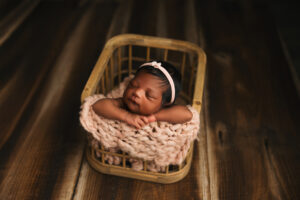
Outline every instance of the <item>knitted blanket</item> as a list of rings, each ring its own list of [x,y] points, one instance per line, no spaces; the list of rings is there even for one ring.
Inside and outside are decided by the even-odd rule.
[[[126,78],[119,86],[119,87],[113,90],[106,96],[101,94],[97,94],[87,97],[81,107],[80,116],[80,120],[82,127],[89,133],[89,137],[90,142],[94,147],[98,148],[100,144],[108,151],[113,152],[117,152],[121,151],[125,152],[133,158],[129,160],[131,163],[131,167],[135,170],[143,170],[143,165],[142,160],[147,160],[148,162],[147,169],[153,171],[164,171],[165,166],[172,164],[177,165],[181,164],[184,160],[190,147],[192,141],[196,139],[200,124],[199,119],[199,113],[192,107],[188,105],[187,108],[192,112],[193,116],[190,121],[182,124],[173,124],[165,122],[153,122],[140,129],[138,129],[120,121],[107,119],[97,115],[92,108],[93,104],[100,99],[105,98],[114,98],[121,97],[132,76]],[[105,159],[111,164],[119,165],[121,162],[121,157],[105,155]]]

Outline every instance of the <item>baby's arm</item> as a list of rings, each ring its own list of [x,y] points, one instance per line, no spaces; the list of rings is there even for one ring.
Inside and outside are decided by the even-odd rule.
[[[178,123],[183,123],[187,122],[191,120],[193,116],[192,112],[185,106],[179,105],[175,105],[168,108],[164,108],[154,114],[156,121],[164,121],[175,124]]]
[[[132,113],[131,113],[126,110],[122,108],[123,103],[121,98],[117,99],[112,99],[108,98],[106,99],[102,99],[96,102],[92,107],[94,111],[96,114],[109,119],[118,120],[125,122],[130,125],[137,127],[135,128],[140,128],[149,123],[150,122],[146,116],[139,115]]]

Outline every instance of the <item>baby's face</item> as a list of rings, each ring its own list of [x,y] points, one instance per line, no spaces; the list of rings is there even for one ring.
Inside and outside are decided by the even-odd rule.
[[[162,95],[166,88],[161,86],[161,80],[155,76],[148,73],[143,72],[139,72],[130,82],[127,87],[124,93],[123,98],[124,103],[125,103],[130,111],[138,114],[145,115],[149,115],[157,112],[161,108],[162,100]]]

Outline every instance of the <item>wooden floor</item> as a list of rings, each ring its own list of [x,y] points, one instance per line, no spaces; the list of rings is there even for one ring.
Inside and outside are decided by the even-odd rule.
[[[75,3],[55,1],[41,1],[23,21],[16,26],[0,47],[0,199],[164,199],[168,200],[203,199],[300,199],[300,153],[299,149],[300,127],[300,103],[273,21],[269,14],[267,4],[262,1],[172,0],[140,0],[117,1],[100,0],[96,1],[79,1]],[[207,54],[207,70],[201,120],[200,140],[196,145],[191,169],[187,177],[177,183],[164,185],[100,174],[91,168],[84,158],[85,136],[78,119],[81,92],[98,57],[104,44],[108,38],[121,33],[134,33],[179,39],[194,42],[204,49]],[[0,36],[7,30],[2,27]],[[16,4],[21,1],[13,0]]]

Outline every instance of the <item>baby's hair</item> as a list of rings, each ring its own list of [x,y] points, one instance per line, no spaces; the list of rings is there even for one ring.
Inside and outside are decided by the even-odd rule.
[[[167,78],[162,71],[150,65],[145,65],[145,66],[138,68],[135,75],[136,75],[141,72],[145,72],[153,75],[159,78],[162,82],[162,87],[168,86],[166,87],[168,87],[166,91],[163,93],[162,98],[162,105],[171,101],[171,97],[172,93],[171,91],[171,87]],[[161,63],[161,66],[167,70],[173,80],[175,89],[175,97],[174,101],[175,101],[181,89],[181,75],[179,71],[171,64],[167,62],[163,61],[156,61],[157,63]],[[173,101],[172,105],[174,103]],[[148,61],[151,62],[153,61]]]

